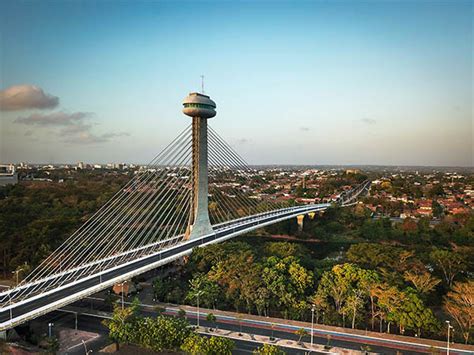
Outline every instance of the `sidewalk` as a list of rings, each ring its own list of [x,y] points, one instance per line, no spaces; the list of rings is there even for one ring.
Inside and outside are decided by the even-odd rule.
[[[324,345],[314,344],[312,347],[310,343],[304,342],[299,343],[293,340],[278,338],[270,339],[270,337],[245,333],[234,332],[229,330],[213,329],[211,332],[209,327],[200,327],[196,328],[196,332],[203,335],[224,337],[237,340],[241,340],[263,344],[270,344],[282,347],[292,348],[302,350],[307,352],[310,351],[327,354],[342,354],[359,355],[367,353],[355,350],[345,349],[337,347],[331,347],[327,350]]]

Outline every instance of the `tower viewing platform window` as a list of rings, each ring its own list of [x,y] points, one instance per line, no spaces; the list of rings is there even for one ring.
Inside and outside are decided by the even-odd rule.
[[[206,104],[194,103],[185,103],[184,106],[185,108],[190,107],[198,108],[213,109],[211,110],[215,109],[215,107],[211,105]]]

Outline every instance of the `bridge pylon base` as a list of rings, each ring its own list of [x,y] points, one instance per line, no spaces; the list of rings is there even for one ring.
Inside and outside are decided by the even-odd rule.
[[[297,217],[298,231],[301,232],[303,231],[303,225],[304,215],[298,215]]]

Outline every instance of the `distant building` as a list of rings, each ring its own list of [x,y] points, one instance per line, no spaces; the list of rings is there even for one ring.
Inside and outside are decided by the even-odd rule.
[[[428,217],[432,216],[433,211],[432,208],[432,200],[421,200],[419,201],[418,202],[418,208],[415,213],[421,216],[425,216]]]
[[[16,172],[14,165],[9,164],[11,165],[0,165],[0,186],[4,186],[8,185],[13,184],[13,185],[18,183],[18,175]]]

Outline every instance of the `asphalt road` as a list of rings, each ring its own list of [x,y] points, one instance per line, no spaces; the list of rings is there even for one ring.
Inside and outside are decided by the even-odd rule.
[[[330,345],[338,347],[356,350],[361,350],[361,346],[369,346],[372,352],[383,354],[394,355],[402,353],[405,354],[425,354],[429,351],[423,352],[401,347],[393,347],[372,343],[368,343],[356,337],[352,340],[348,340],[345,336],[339,336],[333,335],[330,341]],[[265,326],[247,323],[243,320],[242,325],[242,332],[245,333],[257,335],[271,336],[283,339],[297,340],[299,337],[294,334],[294,330],[285,329],[276,325],[273,331],[270,326]],[[107,306],[97,299],[89,299],[86,301],[82,301],[75,304],[75,305],[84,307],[84,309],[90,308],[92,303],[94,310],[110,312],[110,306]],[[240,332],[240,326],[237,320],[217,320],[217,328]],[[327,337],[324,335],[315,331],[314,334],[314,344],[327,345]],[[192,325],[197,325],[196,315],[188,312],[187,317],[189,321]],[[156,316],[157,312],[151,310],[141,310],[142,315],[151,317]],[[206,321],[201,314],[200,325],[206,327],[213,327],[214,325]],[[83,317],[95,323],[94,317],[80,316],[79,319]],[[173,315],[175,312],[166,312],[165,314]],[[86,324],[84,330],[87,330],[88,325]],[[304,341],[309,342],[309,337]],[[83,324],[81,320],[79,324]]]

